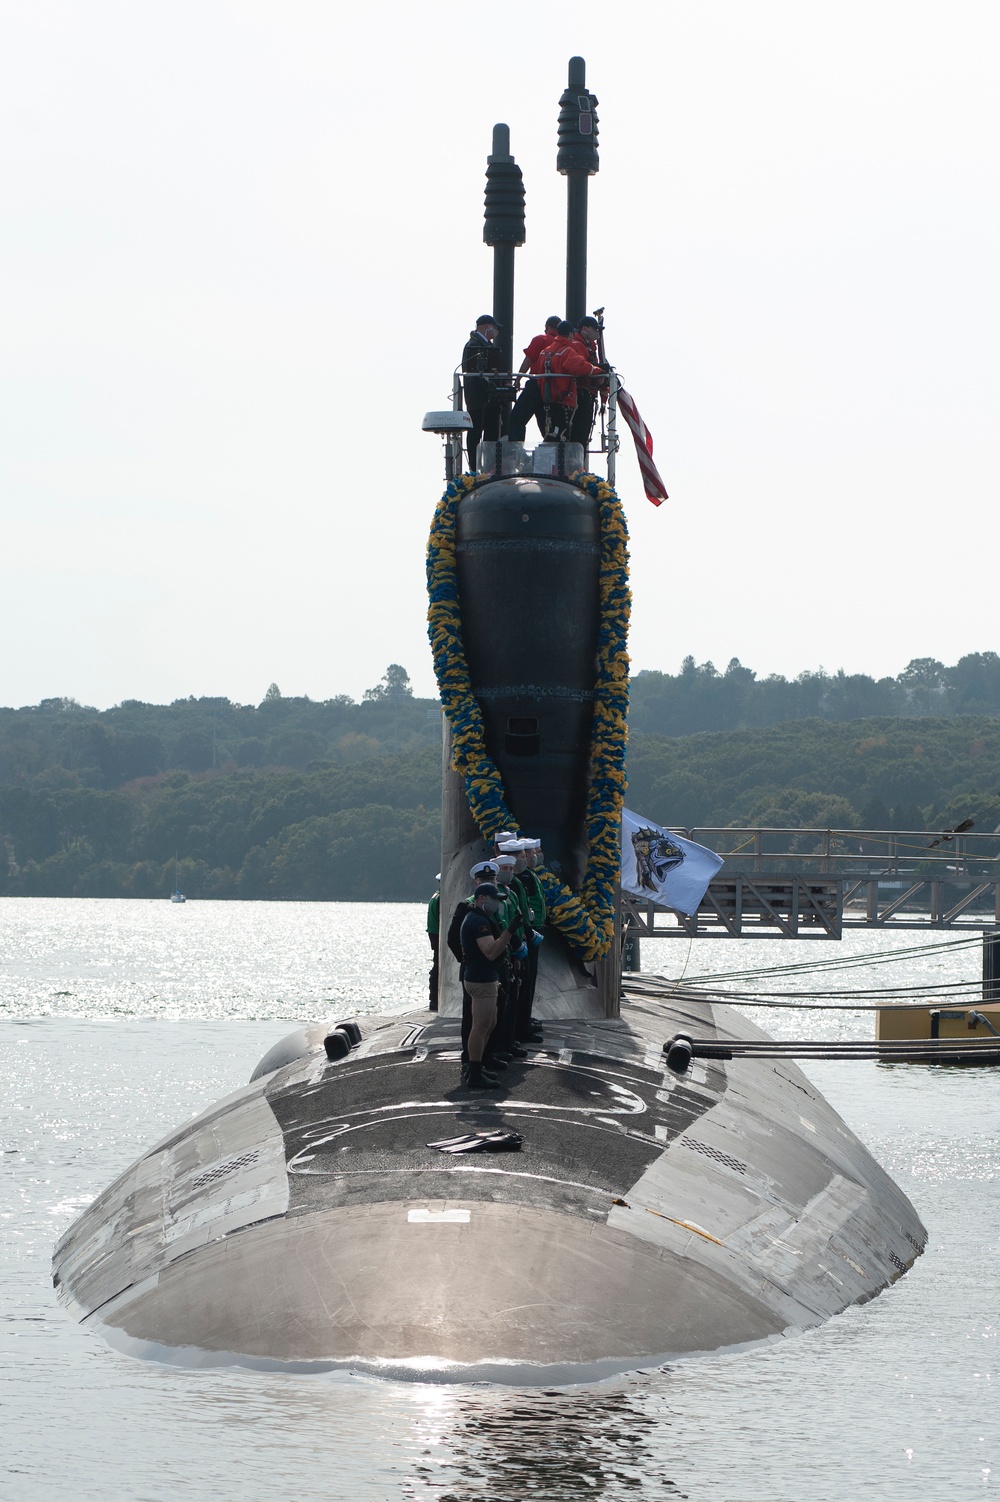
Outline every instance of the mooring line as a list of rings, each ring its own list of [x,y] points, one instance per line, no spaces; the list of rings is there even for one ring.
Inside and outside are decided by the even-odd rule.
[[[692,977],[684,983],[688,986],[697,986],[701,981],[716,982],[737,981],[773,975],[786,975],[896,963],[918,956],[928,956],[981,945],[983,936],[978,933],[972,936],[938,941],[931,944],[913,945],[880,954],[843,955],[821,960],[769,966],[743,971],[714,972]]]
[[[851,1040],[744,1040],[698,1039],[686,1034],[677,1034],[662,1046],[667,1065],[674,1074],[682,1075],[687,1072],[693,1059],[728,1061],[737,1059],[771,1061],[786,1059],[893,1063],[907,1062],[1000,1064],[1000,1045],[991,1038],[985,1042],[968,1039],[938,1039],[867,1041]]]

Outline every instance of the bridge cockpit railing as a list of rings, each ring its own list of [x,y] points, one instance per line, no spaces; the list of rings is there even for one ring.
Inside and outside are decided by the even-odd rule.
[[[604,466],[609,484],[614,485],[617,453],[620,441],[617,428],[618,389],[621,382],[612,368],[605,378],[608,385],[606,402],[602,401],[595,410],[595,429],[588,444],[566,441],[557,436],[540,436],[536,443],[511,439],[505,435],[506,420],[519,380],[528,379],[517,372],[490,372],[490,379],[505,394],[501,405],[501,436],[497,439],[485,439],[477,445],[476,474],[481,478],[520,475],[557,477],[572,481],[592,468],[591,456],[605,456]],[[438,433],[444,441],[446,481],[465,471],[464,446],[473,423],[464,406],[462,370],[457,367],[452,376],[451,407],[426,413],[422,423],[423,430]]]

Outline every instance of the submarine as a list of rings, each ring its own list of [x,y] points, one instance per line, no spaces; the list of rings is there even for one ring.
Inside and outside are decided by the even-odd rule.
[[[574,444],[543,439],[533,448],[502,437],[479,445],[474,475],[463,471],[461,446],[469,422],[457,380],[452,408],[424,420],[445,442],[447,487],[434,515],[427,555],[430,637],[443,706],[442,915],[469,893],[468,870],[504,829],[542,838],[547,909],[533,1014],[543,1033],[493,1092],[471,1092],[460,1081],[461,989],[454,961],[442,955],[438,1010],[318,1021],[276,1041],[246,1084],[150,1148],[78,1217],[54,1249],[53,1280],[71,1314],[131,1355],[195,1366],[226,1364],[304,1372],[346,1369],[406,1380],[547,1386],[589,1382],[694,1354],[747,1347],[804,1330],[879,1293],[906,1273],[927,1241],[915,1208],[806,1077],[788,1060],[745,1056],[725,1045],[767,1037],[730,1006],[693,1000],[650,978],[622,983],[616,908],[627,698],[627,551],[622,507],[614,489],[616,375],[612,369],[599,476]],[[573,58],[560,104],[557,166],[568,181],[567,317],[575,323],[586,308],[587,179],[598,170],[597,115],[582,59]],[[524,240],[524,191],[505,127],[496,127],[487,172],[485,241],[494,248],[494,305],[511,371],[514,251]],[[721,1046],[710,1056],[677,1061],[677,1037],[692,1034]]]

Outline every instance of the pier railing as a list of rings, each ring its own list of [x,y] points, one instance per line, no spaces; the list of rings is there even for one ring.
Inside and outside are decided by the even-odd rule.
[[[951,830],[909,831],[743,827],[700,827],[689,829],[676,828],[675,832],[713,850],[724,858],[728,869],[761,872],[776,869],[776,864],[829,874],[888,878],[917,871],[983,873],[990,871],[1000,879],[1000,833],[955,832]]]
[[[675,829],[680,834],[718,852],[726,863],[711,884],[696,914],[689,916],[627,895],[623,899],[623,932],[627,944],[630,937],[770,937],[839,939],[845,927],[991,930],[1000,926],[1000,834],[942,831],[831,830],[748,827]]]

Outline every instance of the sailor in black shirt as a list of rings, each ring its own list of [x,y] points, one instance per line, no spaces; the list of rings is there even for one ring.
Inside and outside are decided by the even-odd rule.
[[[495,884],[487,883],[477,888],[473,905],[461,925],[462,972],[464,985],[471,999],[472,1023],[468,1044],[468,1084],[471,1089],[498,1088],[499,1077],[484,1072],[482,1061],[487,1042],[496,1022],[500,972],[498,963],[522,921],[519,913],[509,926],[501,927],[494,917],[500,908],[501,896]]]
[[[484,315],[479,318],[463,350],[462,362],[465,402],[472,424],[467,436],[470,470],[475,472],[478,445],[482,438],[493,442],[500,437],[502,422],[505,416],[504,403],[505,392],[497,378],[503,367],[503,352],[494,342],[500,329],[492,315]]]

